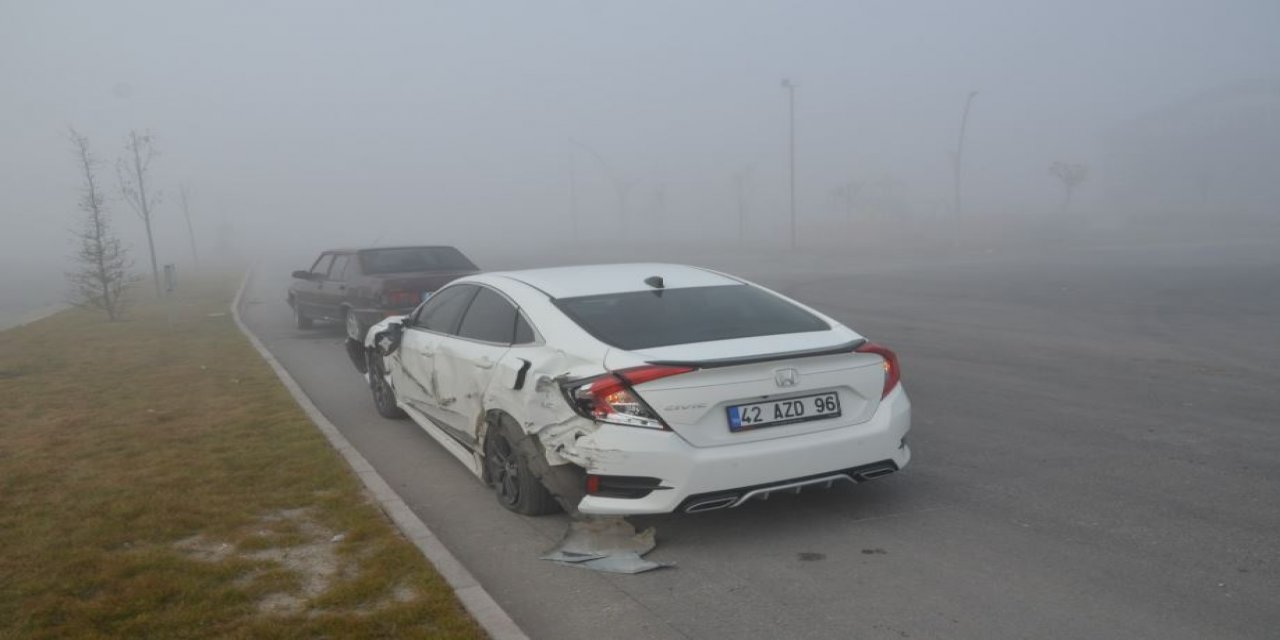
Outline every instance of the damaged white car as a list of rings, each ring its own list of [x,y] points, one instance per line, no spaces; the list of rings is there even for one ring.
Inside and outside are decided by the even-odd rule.
[[[818,312],[767,289],[724,274],[693,267],[662,264],[623,264],[555,268],[480,274],[462,278],[441,289],[407,316],[390,318],[371,328],[366,337],[367,375],[379,413],[390,418],[406,415],[494,488],[502,505],[522,514],[544,514],[561,507],[572,513],[619,515],[703,511],[736,506],[774,492],[868,480],[903,468],[911,457],[905,439],[910,423],[910,403],[901,384],[897,355]]]

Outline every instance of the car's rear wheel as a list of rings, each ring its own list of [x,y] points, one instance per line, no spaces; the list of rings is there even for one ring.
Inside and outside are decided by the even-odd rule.
[[[501,417],[493,424],[485,440],[485,475],[502,506],[516,513],[534,516],[555,513],[559,508],[558,503],[531,470],[531,457],[538,454],[536,443],[519,429],[509,418]]]
[[[295,325],[296,329],[311,329],[313,326],[313,320],[304,313],[301,308],[301,305],[295,300],[293,304],[293,310]]]
[[[381,416],[390,419],[401,419],[406,417],[405,412],[397,406],[396,398],[394,390],[387,378],[385,366],[382,355],[375,350],[369,353],[368,360],[368,376],[375,407]]]

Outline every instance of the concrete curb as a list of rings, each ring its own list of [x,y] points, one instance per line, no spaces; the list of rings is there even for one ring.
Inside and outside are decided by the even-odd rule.
[[[73,305],[51,305],[38,310],[19,314],[15,314],[6,321],[0,314],[0,331],[5,331],[20,328],[34,323],[66,310],[73,308]]]
[[[232,303],[231,313],[238,328],[274,371],[304,412],[342,456],[403,534],[414,543],[449,584],[466,609],[491,638],[498,640],[529,640],[527,636],[476,579],[446,547],[329,420],[318,409],[293,378],[247,327],[240,316],[242,299],[253,272],[247,271]]]

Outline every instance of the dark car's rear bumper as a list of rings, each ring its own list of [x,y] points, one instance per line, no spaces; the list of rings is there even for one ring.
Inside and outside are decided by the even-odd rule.
[[[353,315],[359,323],[362,332],[370,327],[388,317],[406,315],[412,312],[415,307],[409,307],[405,308],[374,308],[352,309],[347,312]],[[363,336],[359,337],[363,342]]]

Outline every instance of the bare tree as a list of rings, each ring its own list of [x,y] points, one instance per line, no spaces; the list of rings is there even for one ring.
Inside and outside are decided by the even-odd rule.
[[[159,200],[159,193],[148,193],[146,182],[149,177],[149,165],[156,154],[149,131],[141,134],[132,130],[126,140],[126,149],[127,157],[117,160],[117,172],[123,196],[143,221],[145,228],[156,296],[161,297],[162,291],[153,235],[152,226],[153,209]]]
[[[604,157],[593,148],[573,138],[569,138],[570,143],[586,152],[604,172],[614,187],[618,202],[619,225],[623,235],[627,235],[629,218],[628,210],[631,190],[633,186],[630,182],[621,179]]]
[[[1088,175],[1087,165],[1058,162],[1054,162],[1049,169],[1050,173],[1062,181],[1064,188],[1064,197],[1061,207],[1061,212],[1065,213],[1070,204],[1074,190],[1085,181]]]
[[[851,179],[832,190],[832,197],[845,214],[845,220],[846,224],[849,228],[853,228],[855,212],[860,194],[866,182]]]
[[[83,172],[84,185],[78,206],[85,214],[79,229],[73,232],[79,246],[74,258],[77,264],[76,268],[66,274],[73,288],[72,295],[74,304],[104,310],[111,322],[119,319],[123,309],[125,288],[137,279],[128,273],[132,264],[127,251],[113,231],[104,196],[98,184],[96,170],[100,165],[91,152],[87,138],[73,129],[69,129],[68,136],[74,148],[79,169]]]
[[[198,269],[199,265],[198,251],[189,209],[189,191],[186,185],[182,184],[180,187],[181,204],[186,222],[192,253],[194,267]]]

